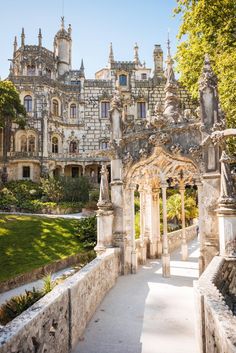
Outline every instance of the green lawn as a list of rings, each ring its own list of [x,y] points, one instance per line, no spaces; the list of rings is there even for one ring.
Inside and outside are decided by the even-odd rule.
[[[79,252],[85,252],[83,245],[75,235],[75,230],[79,220],[56,218],[51,218],[32,216],[0,215],[0,281],[6,280],[15,276],[29,271],[59,259],[62,259]]]

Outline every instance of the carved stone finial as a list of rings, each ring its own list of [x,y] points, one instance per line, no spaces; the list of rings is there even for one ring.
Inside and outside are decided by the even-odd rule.
[[[205,57],[204,64],[201,77],[199,81],[199,87],[200,91],[203,90],[205,90],[205,88],[210,87],[215,88],[217,85],[217,78],[212,69],[209,56],[208,54],[205,54]]]
[[[22,28],[21,37],[21,46],[23,47],[25,44],[25,37],[24,28]]]
[[[227,155],[225,151],[223,149],[222,154],[220,159],[221,165],[221,182],[220,201],[219,199],[220,204],[232,204],[232,203],[236,205],[236,198],[234,186],[233,179],[231,174],[230,165],[231,158]]]
[[[114,94],[111,101],[111,109],[116,109],[120,110],[122,106],[122,99],[121,94],[119,90],[115,90]]]
[[[61,29],[64,30],[64,16],[62,16],[61,19]]]
[[[134,50],[134,61],[135,65],[139,65],[141,64],[139,58],[139,54],[138,52],[139,48],[137,44],[138,43],[135,43]]]
[[[42,44],[42,35],[41,28],[39,28],[38,39],[38,46],[40,46],[41,48]]]
[[[17,50],[17,44],[18,46],[17,42],[17,38],[15,35],[14,40],[14,45],[13,43],[14,51],[14,55]]]
[[[107,209],[111,208],[112,204],[110,201],[109,191],[108,178],[108,173],[106,165],[102,165],[101,173],[100,192],[99,200],[97,206],[98,204],[98,208],[103,209]]]

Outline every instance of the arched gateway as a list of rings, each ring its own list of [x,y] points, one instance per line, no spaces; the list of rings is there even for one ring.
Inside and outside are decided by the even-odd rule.
[[[218,105],[217,81],[206,56],[202,76],[200,80],[200,108],[192,110],[183,108],[179,94],[178,85],[174,76],[172,59],[168,55],[167,64],[167,79],[165,89],[165,102],[163,106],[156,104],[154,111],[149,113],[146,119],[134,121],[126,114],[127,106],[133,100],[128,92],[117,91],[113,97],[110,110],[111,128],[110,156],[111,160],[111,202],[109,198],[107,178],[105,166],[102,170],[102,177],[98,216],[98,242],[95,249],[98,253],[111,246],[119,246],[122,250],[122,257],[123,273],[136,273],[138,255],[143,263],[148,253],[149,257],[163,257],[163,276],[170,276],[169,255],[167,233],[166,190],[169,185],[174,186],[179,189],[182,203],[182,254],[183,260],[187,258],[187,248],[185,231],[184,198],[186,184],[191,185],[198,189],[199,221],[200,251],[199,265],[201,273],[219,249],[218,223],[216,211],[220,194],[220,168],[219,157],[221,152],[218,144],[214,144],[214,131],[224,130],[225,122],[224,117]],[[135,243],[134,210],[134,190],[139,190],[140,198],[140,226],[139,255]],[[162,195],[163,231],[160,235],[160,208],[159,199]]]

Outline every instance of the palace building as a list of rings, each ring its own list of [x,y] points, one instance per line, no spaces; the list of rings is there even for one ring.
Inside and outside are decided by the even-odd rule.
[[[8,180],[29,179],[37,182],[41,175],[62,175],[74,177],[86,175],[98,181],[102,163],[109,164],[110,118],[109,120],[110,101],[116,90],[120,92],[124,100],[124,119],[130,121],[129,128],[135,133],[136,127],[148,123],[148,117],[155,111],[164,106],[166,80],[163,65],[163,51],[160,45],[155,45],[153,53],[153,68],[147,68],[145,62],[141,63],[137,44],[135,44],[133,61],[115,61],[112,44],[110,46],[108,62],[106,67],[96,72],[95,79],[86,79],[83,59],[79,69],[72,69],[72,30],[71,25],[66,29],[62,18],[61,27],[54,37],[53,51],[43,47],[41,29],[38,34],[38,45],[30,45],[26,44],[24,29],[22,29],[20,46],[18,48],[17,37],[14,42],[14,52],[8,79],[12,81],[18,89],[22,103],[25,107],[27,112],[27,122],[25,129],[21,129],[16,124],[12,127],[11,140],[7,153],[7,160],[1,163],[2,173],[7,174]],[[192,104],[190,99],[185,90],[179,87],[178,93],[181,109],[188,111]],[[1,137],[1,154],[3,157],[2,135]]]

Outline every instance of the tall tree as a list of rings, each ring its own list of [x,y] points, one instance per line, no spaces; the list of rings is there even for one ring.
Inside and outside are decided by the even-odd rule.
[[[226,114],[227,122],[228,127],[236,127],[236,96],[235,92],[236,72],[236,0],[177,0],[177,6],[174,12],[182,15],[182,23],[180,27],[178,37],[180,41],[178,47],[176,56],[178,64],[177,68],[180,74],[180,80],[187,88],[191,93],[193,97],[198,98],[198,82],[203,65],[204,54],[209,53],[213,68],[218,77],[219,82],[218,84],[220,99],[222,107]]]
[[[12,124],[14,123],[18,124],[22,129],[25,125],[26,113],[24,106],[21,104],[18,92],[12,82],[8,81],[0,81],[0,126],[3,130],[3,158],[4,168],[5,170],[5,165],[7,161],[7,153],[10,149],[10,144]]]

